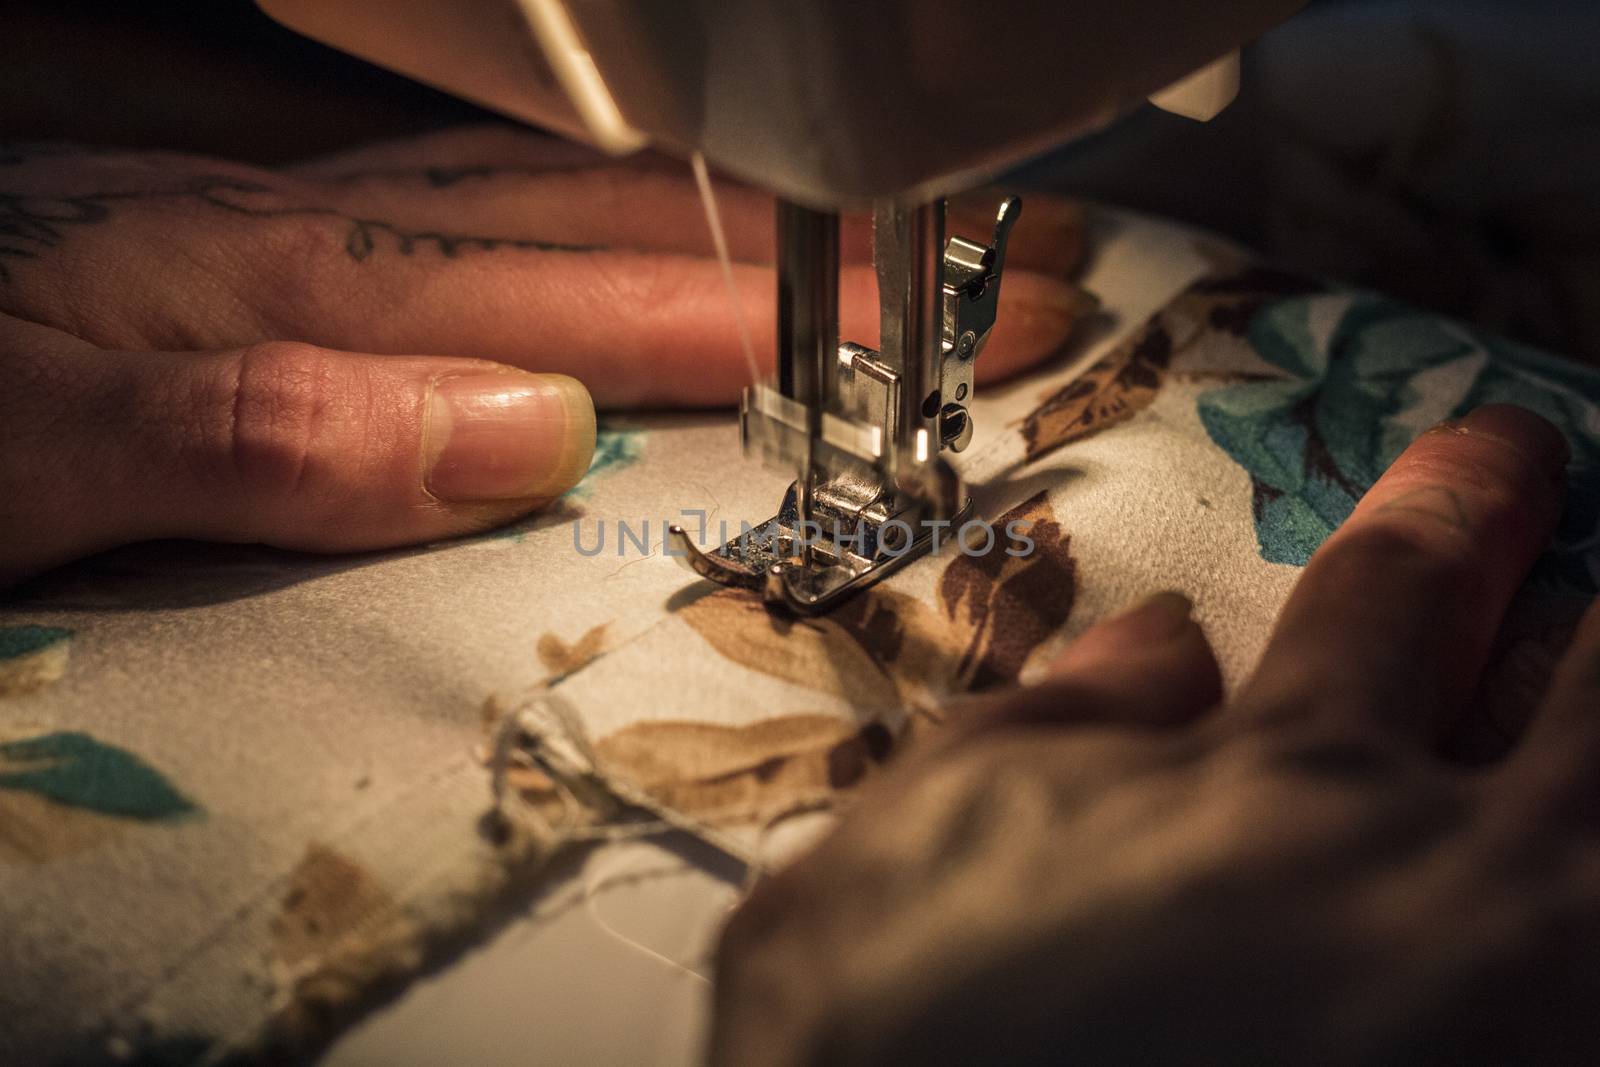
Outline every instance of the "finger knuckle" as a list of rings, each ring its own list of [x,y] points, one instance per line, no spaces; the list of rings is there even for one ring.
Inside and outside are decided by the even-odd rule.
[[[317,262],[341,251],[346,241],[339,219],[330,214],[312,212],[304,214],[289,214],[269,219],[260,234],[262,253],[276,261],[293,264]]]
[[[1338,714],[1308,715],[1301,714],[1258,732],[1249,750],[1260,765],[1275,772],[1338,781],[1374,782],[1394,774],[1404,758],[1404,750],[1394,738],[1362,721]]]
[[[608,305],[634,308],[645,318],[654,319],[684,304],[686,297],[686,272],[668,256],[625,256],[615,262],[597,263],[600,268],[597,281]]]
[[[1274,821],[1286,834],[1309,833],[1331,846],[1432,831],[1462,818],[1476,797],[1471,779],[1390,733],[1367,724],[1338,720],[1332,717],[1313,717],[1259,731],[1231,746],[1223,779],[1226,786],[1249,797],[1245,804],[1256,820]]]
[[[333,377],[329,355],[316,347],[292,342],[266,342],[241,350],[234,364],[228,408],[227,457],[234,477],[258,490],[289,496],[301,490],[310,477],[331,394]]]
[[[1362,577],[1377,574],[1400,574],[1428,588],[1446,588],[1476,579],[1479,564],[1474,537],[1467,531],[1442,521],[1418,520],[1410,515],[1379,515],[1339,533],[1316,555],[1320,569],[1335,576],[1349,574],[1353,588],[1360,586]]]
[[[1518,456],[1509,463],[1484,463],[1463,469],[1453,468],[1440,478],[1441,485],[1451,486],[1459,496],[1468,502],[1465,519],[1472,529],[1488,533],[1502,533],[1514,528],[1529,515],[1543,510],[1543,506],[1558,496],[1550,479],[1527,467]]]
[[[239,274],[240,284],[249,287],[236,293],[242,303],[253,309],[269,335],[302,327],[304,323],[330,321],[352,297],[354,280],[341,269],[356,257],[350,248],[367,248],[363,255],[370,254],[370,246],[352,245],[337,219],[317,214],[268,219],[252,244],[252,267]]]

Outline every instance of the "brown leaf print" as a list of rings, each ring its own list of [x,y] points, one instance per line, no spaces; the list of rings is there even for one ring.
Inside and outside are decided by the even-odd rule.
[[[755,594],[741,590],[721,589],[683,608],[681,617],[720,653],[743,667],[846,700],[857,711],[878,714],[901,708],[930,708],[954,693],[1016,679],[1029,654],[1064,624],[1075,598],[1075,566],[1066,537],[1043,492],[997,519],[995,544],[984,555],[955,554],[939,582],[939,608],[933,609],[912,597],[880,586],[851,598],[827,616],[793,620],[768,612]],[[1025,556],[1007,553],[1025,547],[1003,535],[1013,522],[1035,546]]]
[[[129,831],[128,820],[82,808],[73,808],[58,804],[38,795],[17,791],[0,791],[0,868],[13,863],[39,864],[91,849]]]
[[[850,598],[825,617],[792,620],[768,613],[754,594],[738,590],[721,590],[683,609],[687,621],[719,652],[744,667],[846,700],[858,712],[876,714],[903,709],[927,709],[967,686],[961,672],[961,656],[967,639],[933,608],[906,594],[879,586]]]
[[[1130,418],[1152,402],[1165,377],[1173,349],[1170,333],[1158,317],[1135,336],[1050,396],[1022,421],[1022,433],[1026,446],[1026,458],[1031,461],[1067,443],[1084,438]]]
[[[360,865],[323,844],[312,842],[291,875],[279,914],[272,920],[271,929],[275,956],[289,969],[320,961],[349,949],[340,943],[364,928],[391,917],[396,910],[392,898]]]
[[[1126,342],[1042,402],[1021,424],[1029,462],[1067,443],[1080,440],[1129,419],[1151,404],[1165,379],[1176,351],[1193,340],[1192,336],[1177,344],[1172,333],[1174,319],[1192,319],[1204,329],[1241,335],[1264,304],[1284,297],[1326,291],[1324,284],[1265,267],[1254,266],[1196,282]]]
[[[839,791],[854,787],[886,761],[895,741],[882,723],[855,724],[828,714],[790,714],[736,727],[675,719],[634,723],[597,741],[593,746],[601,773],[625,780],[676,811],[713,822],[766,821],[785,814],[830,802]],[[556,804],[553,784],[540,772],[527,767],[513,781],[530,804]]]
[[[945,698],[966,688],[960,664],[966,634],[957,632],[939,612],[915,598],[880,586],[843,604],[829,617],[860,644],[897,686],[900,702],[909,709],[930,709]]]
[[[289,885],[270,927],[274,979],[279,985],[269,1031],[285,1051],[325,1035],[331,1020],[343,1018],[379,983],[415,972],[419,960],[423,933],[383,886],[364,867],[333,848],[312,841],[290,876]]]
[[[901,702],[898,688],[881,661],[861,642],[862,626],[870,627],[871,640],[893,656],[900,624],[892,607],[885,610],[876,590],[852,600],[838,617],[786,618],[768,611],[755,593],[737,589],[721,589],[682,608],[678,615],[719,653],[743,667],[805,687],[841,697],[858,710],[874,712],[897,707]]]
[[[946,568],[937,590],[945,615],[966,638],[957,669],[969,688],[982,688],[1016,681],[1029,655],[1062,627],[1070,614],[1076,593],[1076,565],[1070,553],[1070,539],[1063,531],[1043,491],[994,521],[998,535],[990,551],[980,556],[960,554]],[[1026,555],[1011,555],[1007,548],[1023,549],[1005,533],[1014,523],[1022,524],[1022,531],[1035,545]]]
[[[688,722],[642,722],[603,739],[595,748],[604,769],[626,768],[633,780],[650,794],[675,809],[709,818],[741,817],[762,820],[829,800],[837,791],[853,787],[887,758],[893,742],[888,730],[878,722],[860,726],[831,716],[796,713],[737,727]]]
[[[600,624],[588,630],[570,646],[551,633],[545,633],[537,640],[536,651],[539,659],[552,676],[561,677],[578,671],[604,652],[604,641],[608,624]]]

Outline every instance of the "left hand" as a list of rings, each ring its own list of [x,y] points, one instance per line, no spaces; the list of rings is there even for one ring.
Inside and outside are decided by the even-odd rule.
[[[128,541],[170,536],[252,542],[319,551],[374,549],[475,531],[551,502],[584,475],[594,442],[594,407],[729,405],[751,376],[688,165],[649,156],[619,162],[530,131],[488,127],[448,131],[279,170],[169,153],[0,145],[0,586],[58,562]],[[998,324],[978,372],[991,381],[1054,353],[1087,303],[1064,278],[1082,235],[1074,209],[1038,198],[1015,231]],[[760,365],[770,365],[775,334],[772,199],[726,181],[718,184],[738,290]],[[844,338],[874,343],[878,318],[866,219],[844,221],[841,305]],[[953,212],[952,229],[988,236],[994,204],[987,216]]]

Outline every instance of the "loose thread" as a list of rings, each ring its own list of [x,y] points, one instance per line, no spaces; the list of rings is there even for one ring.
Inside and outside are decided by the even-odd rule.
[[[751,334],[743,305],[732,270],[732,261],[707,166],[703,154],[696,152],[691,155],[691,164],[734,317],[743,353],[752,384],[761,378],[755,355]]]
[[[685,832],[749,868],[764,868],[757,851],[713,824],[676,811],[618,775],[606,773],[569,706],[547,692],[540,692],[505,717],[497,728],[490,760],[490,793],[496,819],[531,824],[536,837],[556,843],[578,840],[617,840],[647,836],[671,829]],[[519,753],[532,760],[553,784],[565,816],[559,827],[545,818],[514,789],[507,787],[511,760]],[[653,818],[624,824],[615,821],[629,808]],[[596,820],[593,825],[583,826],[585,810]]]

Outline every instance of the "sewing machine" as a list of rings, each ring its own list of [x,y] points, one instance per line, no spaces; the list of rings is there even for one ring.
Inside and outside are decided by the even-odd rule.
[[[701,153],[720,169],[778,194],[778,375],[746,389],[740,412],[744,449],[797,473],[774,517],[709,552],[673,526],[667,549],[707,579],[760,590],[767,603],[802,613],[820,612],[928,550],[939,530],[958,531],[970,509],[966,488],[943,453],[961,451],[972,438],[973,369],[995,322],[1008,236],[1022,209],[1016,197],[998,204],[992,233],[946,235],[944,197],[1103,125],[1144,98],[1197,120],[1214,116],[1237,91],[1237,46],[1302,5],[1305,0],[1239,0],[1223,6],[1152,0],[1097,4],[1039,0],[984,4],[963,0],[675,0],[259,0],[268,13],[302,32],[521,119],[622,155],[650,144],[681,155]],[[882,326],[876,351],[838,337],[838,211],[871,209]]]

